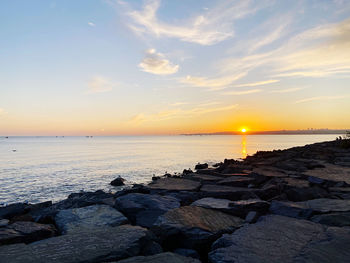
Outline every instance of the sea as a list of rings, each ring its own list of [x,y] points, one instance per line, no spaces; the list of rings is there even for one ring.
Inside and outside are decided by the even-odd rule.
[[[338,135],[202,135],[186,136],[182,135],[172,136],[89,136],[19,137],[15,136],[5,137],[0,137],[0,205],[22,202],[36,203],[51,200],[55,202],[67,198],[68,194],[83,191],[94,191],[100,189],[114,193],[122,188],[109,185],[111,181],[119,176],[127,180],[127,185],[150,182],[153,175],[159,176],[168,173],[181,173],[184,169],[193,168],[196,164],[205,162],[212,164],[228,159],[240,159],[259,151],[282,149],[318,142],[334,140]]]

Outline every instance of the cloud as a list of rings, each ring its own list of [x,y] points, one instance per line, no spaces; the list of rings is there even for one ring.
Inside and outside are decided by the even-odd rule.
[[[249,83],[244,84],[236,85],[236,87],[251,87],[265,85],[274,83],[279,82],[279,80],[273,79],[270,80],[260,81],[259,82]]]
[[[192,17],[185,21],[177,21],[173,24],[162,21],[158,18],[157,13],[161,3],[161,0],[148,0],[141,10],[131,10],[126,14],[130,19],[128,26],[137,34],[147,34],[152,35],[158,38],[161,37],[176,38],[182,41],[196,43],[202,45],[212,45],[218,43],[234,36],[233,22],[255,12],[264,6],[264,1],[259,1],[258,3],[254,3],[251,1],[238,1],[234,2],[228,1],[223,1],[214,8],[208,10],[204,10],[203,14]],[[125,7],[125,3],[121,6]]]
[[[88,22],[88,25],[92,27],[93,27],[97,26],[92,22]]]
[[[177,102],[170,104],[170,106],[179,106],[189,104],[186,102]]]
[[[275,90],[271,90],[270,93],[289,93],[304,89],[303,87],[299,87],[295,88],[283,89]]]
[[[258,93],[262,91],[261,89],[252,89],[254,90],[240,91],[232,91],[223,93],[223,95],[245,95],[249,94]]]
[[[138,66],[140,67],[142,71],[154,74],[161,75],[168,75],[173,74],[177,72],[179,68],[179,65],[175,65],[165,58],[163,54],[159,53],[157,53],[155,49],[148,49],[145,57],[142,61]]]
[[[178,118],[189,118],[194,117],[205,114],[222,111],[226,111],[231,110],[237,108],[238,104],[233,104],[235,105],[230,105],[218,107],[211,107],[209,108],[201,105],[197,107],[188,109],[174,109],[161,111],[155,114],[147,115],[145,115],[144,112],[132,117],[129,121],[136,124],[147,121],[148,122],[154,122],[161,121]]]
[[[214,78],[197,77],[189,75],[185,78],[180,79],[180,82],[186,84],[197,87],[202,87],[211,88],[211,90],[218,90],[222,89],[231,84],[235,81],[245,76],[247,74],[245,72],[235,75],[231,75],[222,77]]]
[[[307,98],[299,100],[295,102],[296,104],[308,102],[312,101],[329,100],[341,99],[350,97],[349,95],[342,95],[338,96],[319,96]]]
[[[115,85],[110,81],[104,77],[100,76],[95,76],[89,81],[88,86],[88,93],[97,93],[106,92],[112,90]]]

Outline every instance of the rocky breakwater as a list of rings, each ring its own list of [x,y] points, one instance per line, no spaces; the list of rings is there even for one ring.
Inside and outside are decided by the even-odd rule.
[[[100,191],[71,194],[67,199],[54,204],[47,202],[39,204],[31,204],[19,203],[0,208],[0,262],[155,262],[186,263],[208,262],[215,263],[238,262],[347,262],[350,257],[350,149],[344,140],[320,143],[280,151],[260,152],[241,161],[229,160],[214,165],[198,164],[194,172],[187,170],[181,175],[168,175],[157,178],[149,185],[136,185],[113,194]]]

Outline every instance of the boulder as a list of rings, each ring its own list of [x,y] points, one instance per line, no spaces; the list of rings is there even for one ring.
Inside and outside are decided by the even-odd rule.
[[[217,184],[221,185],[232,186],[241,187],[245,187],[256,182],[255,178],[250,177],[236,176],[230,176],[230,177],[220,180]]]
[[[323,214],[312,216],[310,220],[314,222],[323,224],[331,226],[336,226],[341,227],[346,226],[350,226],[350,212],[343,212],[341,213],[337,213]]]
[[[203,193],[204,197],[210,197],[227,199],[232,200],[238,200],[245,199],[254,198],[257,196],[253,193],[257,190],[255,189],[239,187],[232,187],[228,186],[216,185],[206,184],[208,185],[203,185],[200,190]]]
[[[319,224],[304,220],[300,220],[292,218],[274,215],[269,215],[260,218],[258,222],[254,224],[248,224],[237,230],[231,235],[225,235],[215,242],[212,247],[212,252],[209,253],[209,260],[211,263],[244,262],[319,262],[346,262],[350,256],[350,228],[325,227]]]
[[[55,221],[58,228],[60,232],[64,234],[72,232],[77,232],[81,231],[85,229],[90,229],[99,227],[112,226],[118,226],[124,224],[128,222],[127,218],[117,210],[107,205],[93,205],[91,206],[85,206],[87,207],[68,209],[59,211],[55,217]]]
[[[4,227],[8,225],[9,224],[9,220],[7,219],[0,219],[0,227]]]
[[[152,195],[135,193],[125,195],[116,199],[115,206],[118,210],[125,214],[132,223],[145,227],[151,227],[158,217],[168,211],[172,209],[180,207],[180,202],[175,198],[170,196]]]
[[[198,190],[200,186],[200,182],[195,181],[181,178],[163,178],[150,183],[147,187],[151,190],[155,190],[176,191],[194,191]]]
[[[111,182],[110,184],[113,186],[120,186],[125,185],[125,179],[119,176],[120,177],[118,177],[112,181]]]
[[[258,212],[254,211],[250,211],[245,218],[245,222],[248,223],[254,223],[258,220],[259,216],[260,216]]]
[[[270,203],[262,200],[256,199],[250,199],[246,200],[232,201],[229,205],[231,209],[230,212],[235,215],[245,218],[250,211],[255,211],[261,214],[265,214],[269,211]]]
[[[322,198],[326,198],[330,196],[328,192],[324,189],[320,187],[316,186],[312,186],[314,187],[307,187],[303,188],[295,187],[287,189],[284,191],[287,196],[288,200],[296,202],[300,201],[304,201],[313,199]]]
[[[315,199],[307,201],[301,202],[290,202],[272,201],[270,208],[270,212],[275,214],[292,217],[299,218],[304,218],[306,219],[310,217],[315,214],[321,214],[339,212],[350,212],[350,200],[330,199],[323,198],[319,199]]]
[[[29,211],[29,205],[25,203],[15,203],[4,207],[0,207],[0,218],[11,219],[11,217],[23,214]]]
[[[195,170],[205,169],[208,168],[208,164],[207,163],[203,163],[203,164],[198,163],[195,167]]]
[[[226,199],[221,199],[209,197],[205,198],[203,198],[196,201],[191,204],[191,206],[195,206],[212,209],[214,210],[218,210],[229,214],[232,209],[232,207],[230,207],[230,203],[233,201]]]
[[[173,251],[173,252],[180,255],[187,257],[190,257],[198,259],[200,258],[200,256],[196,250],[184,248],[178,248]]]
[[[1,262],[22,263],[52,263],[56,262],[65,263],[88,262],[107,262],[122,259],[139,255],[143,246],[148,242],[146,229],[136,226],[125,225],[116,227],[108,227],[72,233],[43,240],[39,242],[35,242],[27,245],[21,244],[8,245],[0,247],[0,256]]]
[[[39,223],[30,222],[24,221],[26,222],[16,222],[5,227],[0,228],[0,245],[18,243],[28,243],[32,242],[51,237],[55,235],[56,231],[55,227],[53,225],[37,224]],[[1,257],[0,260],[1,262]]]
[[[181,247],[198,249],[202,249],[209,245],[214,240],[223,233],[231,232],[242,225],[243,220],[237,217],[213,210],[195,206],[185,206],[168,211],[157,219],[152,230],[164,241],[164,245],[171,247]]]
[[[164,252],[166,253],[163,253],[151,256],[141,256],[133,257],[116,262],[118,263],[200,263],[200,261],[196,259],[190,257],[186,257],[181,255],[169,252]]]

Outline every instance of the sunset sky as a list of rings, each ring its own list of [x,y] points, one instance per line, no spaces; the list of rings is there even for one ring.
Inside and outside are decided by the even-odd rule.
[[[193,0],[179,1],[126,1],[100,0],[25,1],[9,0],[0,2],[0,135],[108,135],[131,134],[168,134],[246,130],[266,130],[324,128],[345,129],[350,127],[350,1],[335,0],[331,1],[309,0],[206,1]]]

